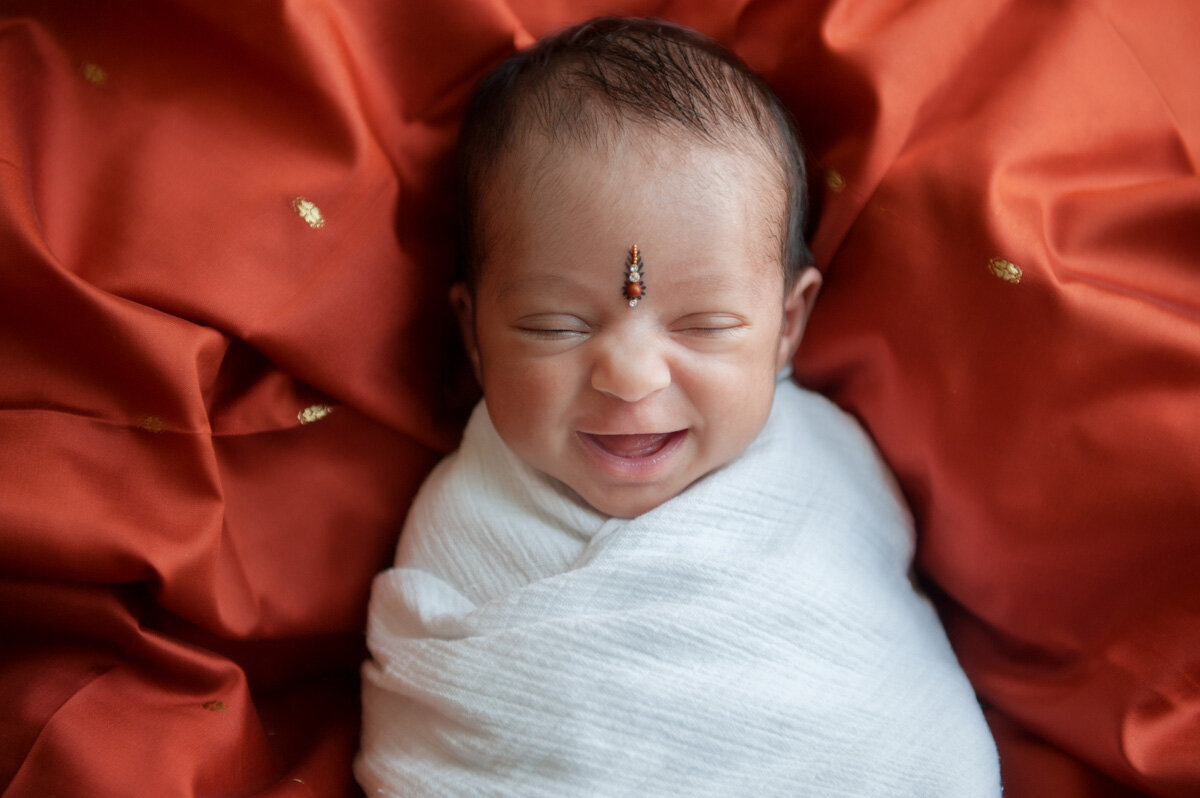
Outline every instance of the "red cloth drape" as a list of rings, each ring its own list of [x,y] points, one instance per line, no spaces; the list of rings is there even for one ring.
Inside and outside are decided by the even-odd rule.
[[[348,795],[357,728],[357,671],[368,581],[389,560],[409,499],[430,465],[454,444],[463,408],[447,386],[461,366],[445,299],[453,248],[448,227],[447,159],[472,80],[518,45],[609,7],[577,0],[208,4],[197,0],[102,4],[10,0],[0,11],[0,781],[7,796]],[[897,471],[921,530],[918,564],[994,726],[1009,796],[1200,795],[1200,549],[1200,69],[1200,8],[1191,3],[828,0],[822,3],[634,0],[624,11],[678,19],[726,42],[766,76],[795,113],[810,152],[819,217],[812,243],[827,282],[797,362],[798,374],[862,418]]]

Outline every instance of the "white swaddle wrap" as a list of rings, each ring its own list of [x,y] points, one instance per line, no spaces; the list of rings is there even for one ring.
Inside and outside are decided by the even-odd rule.
[[[367,634],[373,657],[364,667],[364,731],[355,773],[369,796],[954,796],[999,795],[997,753],[980,710],[930,605],[910,584],[911,522],[875,449],[854,421],[821,397],[781,382],[767,427],[742,456],[654,510],[629,521],[601,516],[565,487],[525,465],[500,441],[482,405],[473,413],[460,450],[440,464],[418,494],[402,536],[395,566],[374,583]]]

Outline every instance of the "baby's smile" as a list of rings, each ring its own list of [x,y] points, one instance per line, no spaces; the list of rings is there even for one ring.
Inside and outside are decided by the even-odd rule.
[[[662,433],[622,434],[607,435],[579,432],[578,436],[599,467],[614,476],[643,477],[653,474],[666,466],[669,459],[678,449],[689,432],[685,429]]]

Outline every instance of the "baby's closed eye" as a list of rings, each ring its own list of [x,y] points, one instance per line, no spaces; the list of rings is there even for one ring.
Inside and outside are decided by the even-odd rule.
[[[715,337],[731,335],[743,330],[747,327],[747,322],[738,315],[727,313],[703,313],[690,315],[680,318],[670,326],[672,332],[698,336]]]
[[[517,331],[523,336],[533,340],[574,340],[590,334],[590,326],[583,320],[575,316],[564,314],[540,314],[535,316],[526,317],[518,320],[514,326]]]

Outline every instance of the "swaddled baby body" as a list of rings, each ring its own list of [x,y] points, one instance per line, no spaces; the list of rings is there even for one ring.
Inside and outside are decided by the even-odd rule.
[[[465,120],[458,155],[465,277],[452,296],[485,399],[468,424],[462,447],[435,470],[413,504],[393,568],[380,575],[373,588],[368,634],[373,659],[364,666],[364,731],[355,775],[370,795],[843,795],[982,796],[1000,793],[996,754],[978,705],[931,608],[910,583],[912,525],[884,465],[857,424],[825,400],[777,378],[796,350],[821,281],[802,241],[806,200],[803,161],[787,114],[762,81],[714,43],[684,29],[654,21],[601,19],[567,30],[506,61],[484,80]]]

